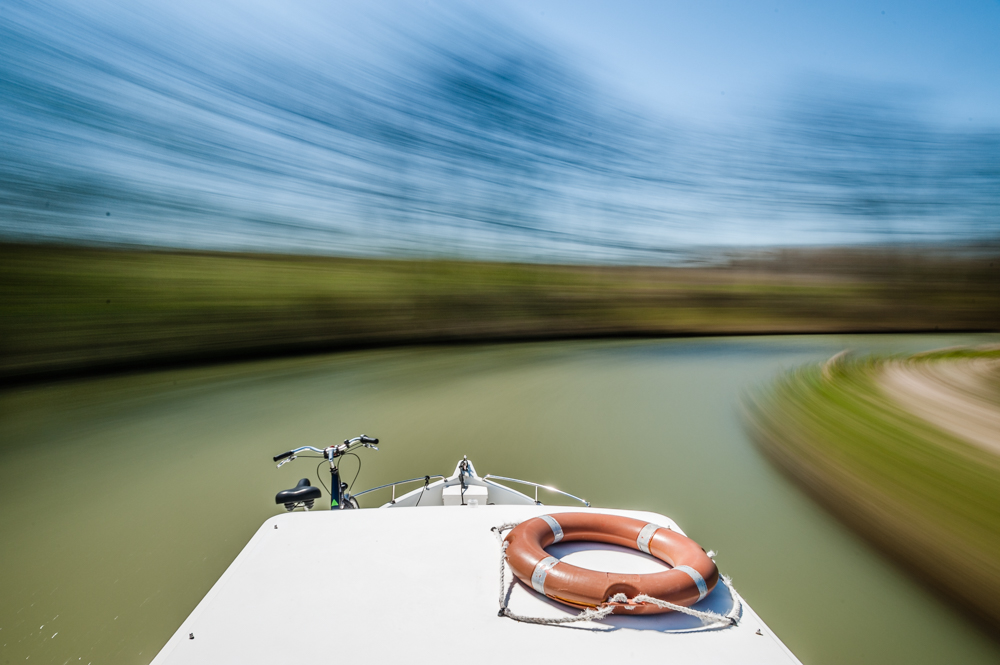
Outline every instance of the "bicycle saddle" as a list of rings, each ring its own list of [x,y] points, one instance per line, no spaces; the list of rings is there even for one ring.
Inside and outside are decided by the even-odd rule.
[[[317,499],[321,498],[322,494],[320,487],[312,487],[308,478],[302,478],[294,488],[283,490],[277,493],[275,497],[276,504],[284,504],[286,508],[290,510],[298,503],[306,503],[307,507],[312,507],[312,502]]]

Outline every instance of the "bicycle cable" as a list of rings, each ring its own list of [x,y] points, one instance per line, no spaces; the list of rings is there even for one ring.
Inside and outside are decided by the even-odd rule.
[[[326,460],[322,460],[324,461],[319,462],[316,468],[316,472],[317,478],[321,485],[327,492],[328,494],[332,496],[332,492],[327,487],[324,481],[320,472],[320,468]]]
[[[355,476],[352,480],[348,488],[348,494],[353,488],[353,486],[357,479],[360,473],[362,462],[361,458],[355,453],[347,453],[342,457],[345,457],[349,455],[355,457],[358,462],[358,467]]]

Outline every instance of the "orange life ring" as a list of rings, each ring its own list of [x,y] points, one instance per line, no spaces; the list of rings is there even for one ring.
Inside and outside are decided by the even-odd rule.
[[[559,513],[527,519],[509,532],[506,538],[506,559],[515,575],[524,583],[550,598],[575,607],[614,606],[614,614],[653,614],[671,611],[650,603],[613,603],[608,600],[620,592],[631,598],[643,594],[681,606],[693,605],[710,593],[719,580],[718,568],[696,542],[673,530],[632,518],[596,513]],[[571,565],[549,555],[544,548],[560,541],[594,541],[628,547],[645,552],[672,566],[672,570],[647,574],[624,574],[595,571]]]

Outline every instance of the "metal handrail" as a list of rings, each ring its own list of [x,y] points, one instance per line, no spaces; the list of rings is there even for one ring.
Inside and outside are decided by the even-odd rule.
[[[420,481],[429,483],[430,479],[435,479],[439,478],[445,481],[446,477],[442,475],[432,475],[430,476],[424,476],[416,478],[398,481],[380,486],[368,489],[351,496],[356,498],[357,497],[372,492],[390,487],[392,487],[392,494],[391,503],[395,503],[395,486]]]
[[[488,473],[482,480],[488,480],[492,479],[501,480],[518,483],[535,487],[535,503],[538,504],[538,489],[540,488],[563,495],[578,501],[589,507],[591,504],[586,500],[556,488],[528,481],[506,477],[496,476]]]

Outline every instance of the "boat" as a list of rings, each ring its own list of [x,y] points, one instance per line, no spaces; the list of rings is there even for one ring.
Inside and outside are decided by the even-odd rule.
[[[665,515],[643,511],[595,508],[582,498],[546,485],[491,474],[480,476],[467,456],[459,460],[452,475],[417,476],[350,495],[339,475],[339,461],[356,448],[378,449],[378,439],[363,435],[323,449],[306,446],[274,457],[279,466],[305,455],[328,460],[331,485],[320,489],[306,479],[274,498],[286,511],[268,519],[155,657],[152,664],[295,663],[471,662],[475,663],[631,661],[686,663],[800,663],[722,575],[709,591],[702,578],[697,598],[677,604],[659,598],[629,598],[623,593],[598,606],[573,605],[552,596],[543,580],[518,578],[507,551],[514,534],[532,524],[553,564],[569,570],[604,571],[644,579],[669,573],[687,579],[666,561],[646,553],[660,535],[687,540],[682,528]],[[573,521],[644,525],[634,547],[571,538],[559,526]],[[361,499],[386,493],[388,500],[377,508],[360,508]],[[315,510],[325,491],[330,497],[330,510]],[[630,612],[628,605],[650,609],[652,614]],[[714,570],[713,552],[704,554]]]

